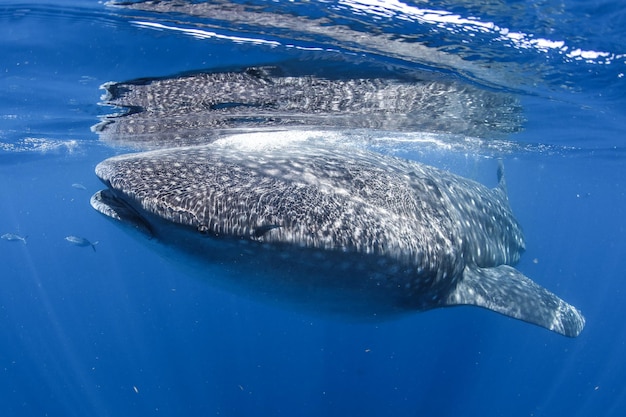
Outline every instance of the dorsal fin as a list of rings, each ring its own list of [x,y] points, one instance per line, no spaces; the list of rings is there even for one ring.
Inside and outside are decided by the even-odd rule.
[[[497,178],[498,180],[498,187],[502,188],[505,192],[506,194],[506,184],[505,177],[504,164],[502,160],[498,160]]]
[[[494,190],[498,193],[501,200],[504,205],[509,206],[508,192],[507,187],[504,165],[503,161],[500,159],[498,160],[497,177],[498,183]]]

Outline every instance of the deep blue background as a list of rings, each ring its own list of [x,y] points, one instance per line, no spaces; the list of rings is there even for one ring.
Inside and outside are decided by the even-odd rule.
[[[89,207],[89,195],[101,187],[92,171],[97,163],[118,151],[100,145],[89,127],[110,110],[98,106],[101,83],[147,76],[162,76],[192,69],[268,63],[295,56],[295,52],[207,41],[134,27],[119,13],[89,1],[0,6],[0,234],[11,232],[28,236],[28,245],[0,240],[0,415],[15,416],[197,416],[202,415],[361,416],[626,416],[626,289],[622,264],[626,248],[626,188],[624,170],[625,108],[618,60],[606,68],[596,64],[553,67],[552,71],[577,80],[576,91],[554,89],[551,83],[542,97],[521,95],[528,121],[525,131],[510,139],[523,143],[560,145],[559,149],[504,155],[511,204],[525,231],[528,250],[517,268],[583,311],[588,325],[578,338],[570,339],[484,310],[466,307],[433,311],[379,324],[354,324],[302,314],[216,290],[200,280],[182,275],[177,267],[120,230]],[[496,161],[477,155],[430,150],[415,156],[491,185],[495,184]],[[96,251],[69,245],[63,238],[72,233],[98,242]],[[600,16],[608,22],[618,17],[609,11]],[[604,21],[581,19],[592,28]],[[46,145],[45,149],[32,144],[31,137]],[[72,183],[82,183],[88,190],[73,188]],[[575,15],[577,3],[571,2],[569,12]],[[603,47],[620,44],[610,38]]]

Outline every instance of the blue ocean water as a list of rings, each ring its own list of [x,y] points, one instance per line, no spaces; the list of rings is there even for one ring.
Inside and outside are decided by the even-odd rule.
[[[0,239],[0,414],[16,416],[224,415],[229,416],[381,416],[622,416],[626,411],[626,334],[622,259],[626,249],[626,186],[624,176],[626,124],[626,60],[623,1],[400,2],[396,1],[260,2],[215,2],[229,12],[203,14],[192,6],[204,3],[178,1],[112,5],[84,0],[7,2],[0,6],[0,230],[26,237],[26,243]],[[484,310],[468,307],[435,310],[381,323],[354,323],[302,313],[216,289],[202,280],[184,275],[179,266],[153,252],[89,207],[89,197],[102,186],[92,172],[97,162],[123,151],[103,144],[89,128],[114,109],[101,105],[102,83],[148,77],[166,77],[190,71],[265,65],[294,61],[316,63],[331,60],[344,69],[356,60],[415,69],[517,97],[524,111],[523,130],[498,138],[431,136],[429,141],[379,142],[381,150],[424,161],[494,186],[497,157],[505,161],[510,203],[525,232],[527,250],[517,268],[580,309],[588,322],[580,337],[572,339]],[[63,239],[72,234],[98,242],[96,248],[72,246]]]

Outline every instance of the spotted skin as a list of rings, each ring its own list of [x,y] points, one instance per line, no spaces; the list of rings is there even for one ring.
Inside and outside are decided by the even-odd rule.
[[[356,78],[348,77],[326,77],[302,74],[286,75],[291,71],[277,67],[255,67],[240,71],[197,73],[163,78],[143,79],[106,83],[102,87],[105,91],[103,102],[118,109],[115,113],[102,117],[102,122],[92,127],[100,139],[110,145],[129,147],[140,150],[205,144],[238,129],[277,129],[289,127],[343,128],[348,129],[364,128],[391,131],[417,131],[496,139],[506,134],[521,130],[523,119],[520,104],[511,94],[482,89],[452,80],[431,80],[418,73],[402,75],[402,71],[385,71],[385,76]]]
[[[426,165],[353,148],[311,142],[285,143],[267,148],[244,145],[235,141],[221,140],[208,145],[146,152],[110,158],[96,166],[96,174],[109,188],[92,196],[92,206],[110,217],[135,226],[167,245],[206,263],[225,262],[235,273],[229,279],[267,283],[260,292],[286,295],[300,303],[326,301],[332,310],[345,310],[375,316],[466,304],[481,306],[574,337],[581,331],[585,321],[577,310],[509,266],[517,262],[524,249],[523,234],[509,207],[501,166],[498,186],[492,190],[478,183]]]

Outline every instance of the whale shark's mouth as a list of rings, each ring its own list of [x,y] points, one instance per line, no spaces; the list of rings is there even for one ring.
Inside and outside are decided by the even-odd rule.
[[[152,238],[154,236],[154,232],[149,222],[122,196],[110,189],[105,189],[95,193],[90,199],[90,203],[92,207],[101,213],[111,218],[130,226]]]

